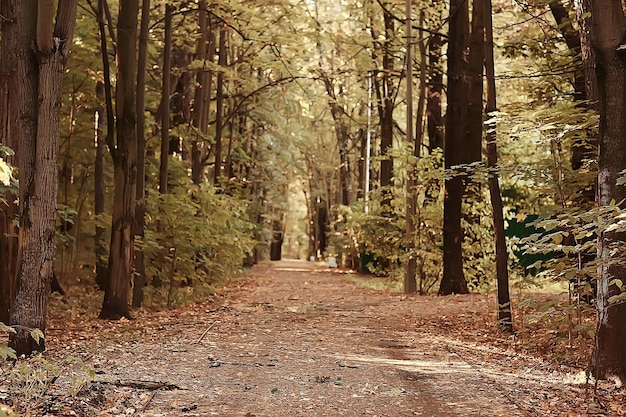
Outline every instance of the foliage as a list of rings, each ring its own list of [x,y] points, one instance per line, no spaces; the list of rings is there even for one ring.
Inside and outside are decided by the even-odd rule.
[[[67,389],[67,395],[74,397],[88,384],[95,379],[95,371],[93,367],[85,364],[80,358],[70,356],[59,363],[55,363],[45,358],[41,354],[32,357],[18,360],[11,365],[3,365],[0,383],[8,388],[8,395],[14,410],[32,415],[39,412],[45,401],[45,396],[63,372],[72,374],[70,383]]]
[[[197,187],[193,186],[189,178],[183,175],[174,175],[169,194],[161,194],[155,191],[149,192],[146,201],[146,235],[142,245],[145,254],[148,274],[168,284],[168,304],[176,300],[175,289],[185,285],[202,286],[210,285],[230,277],[240,270],[244,257],[253,250],[254,242],[252,238],[253,225],[248,218],[246,201],[223,193],[219,193],[212,187],[204,185]],[[173,163],[172,171],[183,169],[183,165]]]

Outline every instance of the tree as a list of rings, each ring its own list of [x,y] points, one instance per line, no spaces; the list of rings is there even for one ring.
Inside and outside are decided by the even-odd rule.
[[[464,193],[463,176],[454,170],[467,161],[465,138],[467,113],[467,87],[465,74],[464,59],[465,49],[467,44],[469,19],[467,2],[463,0],[450,0],[450,18],[449,23],[447,107],[445,141],[445,169],[450,171],[445,181],[446,196],[444,202],[444,234],[443,275],[439,290],[439,295],[446,295],[454,293],[461,294],[468,292],[463,269],[462,244],[464,236],[463,229],[461,225],[463,191]]]
[[[32,72],[19,74],[26,77],[18,95],[20,116],[24,117],[21,133],[24,135],[20,144],[20,230],[15,299],[11,309],[11,323],[17,332],[11,334],[9,343],[18,355],[45,350],[45,338],[34,336],[34,331],[45,332],[47,303],[54,272],[57,196],[58,184],[58,159],[60,132],[60,109],[62,78],[72,43],[76,14],[76,0],[59,0],[56,13],[53,0],[36,2],[25,1],[16,6],[16,21],[20,28],[22,64],[30,64]]]
[[[0,42],[0,91],[4,92],[0,102],[0,146],[11,148],[13,152],[17,151],[18,125],[17,92],[17,56],[16,52],[20,46],[20,41],[18,27],[15,17],[15,2],[3,0],[0,4],[0,13],[3,17],[1,25],[2,32]],[[1,187],[6,191],[0,195],[0,257],[1,261],[0,266],[0,322],[9,323],[9,315],[14,293],[17,260],[18,234],[15,225],[18,208],[16,204],[16,197],[9,187]],[[0,156],[13,165],[17,165],[17,159],[0,150]]]
[[[120,0],[117,32],[118,42],[117,52],[116,95],[116,146],[110,149],[114,163],[114,194],[108,270],[109,275],[100,317],[104,319],[118,319],[122,317],[130,318],[128,299],[134,255],[134,236],[133,225],[135,220],[137,172],[136,99],[137,32],[139,0]]]
[[[207,125],[206,121],[209,103],[206,84],[208,80],[205,68],[207,59],[208,23],[209,17],[206,9],[207,5],[205,0],[200,0],[198,4],[198,23],[200,36],[197,42],[196,53],[196,58],[202,62],[202,67],[197,71],[196,78],[196,84],[192,119],[195,130],[196,128],[195,137],[192,142],[191,155],[191,159],[192,179],[193,183],[199,185],[203,180],[204,163],[202,159],[203,141],[207,131]]]
[[[135,235],[141,239],[145,237],[145,209],[146,187],[145,161],[146,157],[145,118],[145,109],[146,65],[147,60],[150,10],[150,0],[142,0],[141,13],[141,20],[138,49],[138,64],[136,93],[137,133],[137,165],[136,208],[134,230]],[[147,279],[146,275],[145,258],[143,248],[139,247],[135,252],[135,258],[134,262],[135,274],[133,282],[133,293],[132,306],[139,307],[143,304],[144,290]]]
[[[172,20],[173,6],[167,4],[165,14],[165,33],[163,59],[162,91],[161,110],[161,146],[159,176],[159,192],[166,195],[168,191],[168,173],[169,151],[170,129],[170,102],[171,90],[170,81],[172,46]]]
[[[108,7],[107,0],[98,0],[96,12],[98,21],[103,78],[100,96],[104,96],[105,105],[104,114],[106,122],[106,135],[103,139],[99,131],[96,146],[96,154],[94,168],[94,207],[96,216],[102,216],[105,211],[105,190],[106,186],[104,177],[105,163],[105,145],[109,146],[109,149],[114,149],[115,117],[113,106],[113,89],[111,85],[110,67],[106,29],[106,11]],[[105,228],[96,221],[95,248],[96,282],[103,291],[107,285],[108,275],[105,257],[107,252],[105,238]]]
[[[415,229],[415,220],[417,200],[415,196],[416,174],[416,170],[409,166],[408,171],[407,187],[406,208],[406,222],[407,248],[406,250],[408,257],[406,261],[403,288],[404,293],[414,293],[417,289],[416,274],[417,264],[417,260],[412,252],[415,247],[414,239]],[[417,119],[419,123],[415,139],[413,136],[413,88],[413,77],[412,73],[413,61],[413,46],[411,10],[411,0],[405,1],[406,34],[407,50],[405,59],[406,63],[406,86],[407,116],[406,130],[407,142],[413,145],[413,156],[419,156],[419,151],[421,144],[421,115],[418,110]],[[422,73],[424,73],[424,66],[422,62]],[[422,83],[420,88],[425,89]]]
[[[597,200],[600,207],[607,207],[626,199],[626,186],[618,184],[618,179],[626,166],[626,84],[626,53],[622,44],[626,25],[622,2],[618,0],[596,0],[591,3],[591,11],[594,23],[590,29],[591,41],[595,54],[596,73],[598,85],[600,122],[598,192]],[[626,282],[626,270],[614,258],[613,253],[618,247],[623,254],[623,246],[626,239],[626,232],[615,231],[607,228],[610,219],[605,217],[601,220],[605,229],[601,231],[599,246],[599,257],[601,262],[597,294],[597,332],[591,367],[593,375],[599,379],[613,374],[626,382],[626,304],[621,288],[621,282]]]
[[[214,152],[215,156],[214,177],[214,184],[218,186],[222,172],[222,140],[225,128],[224,104],[225,100],[224,73],[228,58],[227,53],[227,44],[228,28],[224,21],[220,24],[218,54],[218,63],[220,69],[217,75],[216,86],[216,118],[215,139]]]
[[[484,0],[485,46],[485,72],[487,88],[487,100],[485,112],[488,119],[486,140],[487,144],[487,167],[489,171],[489,177],[488,181],[492,207],[495,241],[498,312],[498,322],[503,330],[511,332],[513,328],[509,290],[508,263],[508,256],[505,233],[502,198],[499,183],[497,139],[496,134],[495,113],[497,109],[497,101],[495,75],[492,12],[491,0]]]

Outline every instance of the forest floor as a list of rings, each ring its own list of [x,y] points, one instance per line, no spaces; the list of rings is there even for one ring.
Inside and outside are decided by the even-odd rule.
[[[66,366],[41,394],[28,394],[30,415],[37,416],[271,416],[545,416],[626,415],[626,392],[610,381],[588,386],[582,369],[556,364],[516,347],[516,337],[500,333],[493,322],[495,303],[492,296],[410,296],[362,287],[351,275],[298,261],[286,261],[256,267],[244,278],[235,280],[208,301],[162,312],[143,311],[132,321],[111,322],[77,317],[69,323],[53,314],[49,324],[47,360],[58,362],[63,355],[81,358],[82,362]],[[8,400],[11,389],[0,384],[0,402]],[[87,381],[82,363],[95,370],[95,380]]]

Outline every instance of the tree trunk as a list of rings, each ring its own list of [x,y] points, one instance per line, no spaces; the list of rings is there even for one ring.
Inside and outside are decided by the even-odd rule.
[[[136,204],[137,164],[136,107],[136,53],[138,10],[138,0],[120,0],[118,27],[116,102],[117,145],[114,156],[114,196],[112,217],[111,238],[108,267],[109,277],[100,317],[104,319],[118,319],[122,317],[130,318],[128,300],[134,254],[134,237],[133,228]]]
[[[196,136],[201,137],[192,141],[191,161],[192,171],[192,180],[194,184],[198,185],[202,182],[204,167],[202,160],[202,153],[204,138],[207,129],[202,125],[202,121],[206,119],[202,116],[208,112],[208,101],[203,98],[206,97],[206,78],[207,38],[208,18],[206,8],[207,7],[206,0],[200,0],[198,5],[199,11],[198,22],[200,34],[196,50],[196,57],[203,62],[203,67],[196,72],[196,84],[192,117],[193,126],[197,129]]]
[[[471,163],[481,161],[482,157],[483,115],[483,68],[485,52],[484,37],[484,0],[474,0],[472,4],[472,28],[470,42],[469,60],[467,70],[468,87],[467,100],[467,134],[466,145],[468,158],[467,163]],[[480,192],[476,192],[474,197],[479,198]]]
[[[445,148],[445,168],[449,170],[457,165],[465,163],[467,159],[465,145],[467,105],[467,89],[464,70],[464,56],[468,34],[468,4],[463,0],[450,0],[450,7],[451,13],[449,24],[448,67],[448,108],[446,117]],[[453,172],[451,178],[445,180],[446,195],[444,201],[444,217],[443,240],[444,245],[443,264],[443,276],[439,290],[439,295],[458,294],[468,293],[468,291],[463,269],[462,244],[464,236],[461,224],[462,210],[462,199],[464,191],[462,175]]]
[[[494,226],[497,282],[498,316],[498,322],[503,331],[512,332],[513,328],[509,290],[508,257],[505,234],[503,210],[503,205],[499,183],[496,126],[495,122],[490,122],[487,127],[487,166],[489,170],[489,177],[488,181],[492,208]],[[488,120],[493,120],[493,112],[497,112],[497,100],[495,78],[493,43],[492,5],[490,0],[484,0],[485,44],[485,72],[487,84],[487,101],[485,112]]]
[[[103,67],[103,83],[102,88],[104,92],[105,106],[105,117],[107,128],[105,142],[113,156],[114,153],[115,116],[113,108],[112,88],[110,80],[110,65],[108,56],[107,38],[105,30],[105,11],[108,7],[106,0],[99,0],[97,6],[101,54]],[[105,208],[104,156],[104,143],[98,142],[96,151],[95,176],[94,182],[95,184],[95,212],[96,216],[103,216]],[[96,267],[96,282],[102,291],[107,287],[108,274],[107,267],[105,259],[107,252],[105,240],[105,230],[103,227],[96,225],[95,245]],[[101,141],[100,136],[97,140]]]
[[[76,0],[71,0],[59,1],[56,23],[54,23],[54,2],[38,2],[36,39],[35,52],[39,61],[37,102],[28,101],[36,106],[37,121],[33,127],[35,131],[33,148],[19,146],[22,152],[30,151],[33,155],[23,153],[30,161],[34,157],[34,169],[29,172],[30,176],[22,186],[26,186],[24,200],[20,200],[21,226],[20,230],[17,287],[11,313],[11,322],[17,332],[10,335],[10,346],[20,355],[45,350],[45,341],[42,337],[38,341],[30,335],[33,330],[38,329],[45,334],[47,304],[54,272],[57,197],[58,187],[58,159],[60,135],[60,113],[62,78],[71,46],[76,13]],[[32,19],[32,14],[18,17]]]
[[[281,214],[280,219],[273,220],[272,225],[272,239],[270,245],[270,260],[275,261],[281,260],[282,256],[282,247],[284,236],[283,224],[284,222],[283,216]]]
[[[414,164],[410,163],[407,169],[406,202],[405,206],[406,216],[406,240],[407,238],[406,251],[407,257],[404,274],[403,291],[406,295],[417,291],[416,273],[417,267],[417,258],[413,252],[415,248],[415,221],[417,200],[416,195],[417,171]],[[406,55],[405,59],[406,71],[406,140],[408,145],[413,147],[413,155],[419,155],[420,142],[413,135],[413,39],[411,31],[412,27],[411,11],[411,0],[405,0],[406,37]],[[417,114],[417,118],[421,121],[421,114]],[[422,63],[422,72],[426,68]],[[425,86],[420,85],[421,89]]]
[[[390,189],[393,185],[393,160],[390,152],[393,147],[393,121],[394,99],[394,90],[392,84],[391,75],[394,69],[394,57],[391,51],[391,47],[390,43],[393,38],[395,30],[393,16],[385,9],[383,13],[385,29],[385,42],[383,46],[383,64],[381,100],[380,119],[380,134],[381,136],[380,149],[381,160],[380,165],[380,185],[382,189],[383,197],[383,212],[390,214],[392,194]]]
[[[626,24],[621,0],[597,0],[591,3],[593,24],[591,28],[591,38],[596,58],[596,71],[599,93],[600,131],[599,151],[598,204],[602,207],[611,205],[613,201],[620,202],[626,198],[626,187],[617,184],[617,180],[626,166],[626,89],[626,52],[621,50]],[[597,293],[597,308],[598,312],[596,342],[592,358],[591,371],[598,380],[614,374],[626,383],[626,304],[623,300],[615,302],[609,298],[622,294],[619,286],[615,284],[615,279],[626,283],[626,270],[620,265],[615,263],[613,252],[616,245],[623,245],[626,238],[625,232],[602,231],[600,236],[599,255],[601,262],[599,269],[600,274]],[[606,227],[614,219],[610,218],[601,218],[601,227]]]
[[[442,115],[441,101],[443,90],[443,71],[440,65],[443,42],[437,30],[431,36],[428,45],[428,66],[430,70],[430,83],[428,92],[427,107],[427,124],[429,143],[429,149],[431,152],[438,147],[443,150],[444,144],[444,137]]]
[[[136,93],[137,131],[137,166],[136,209],[134,227],[134,234],[142,240],[145,235],[145,208],[146,186],[145,164],[146,154],[145,121],[145,85],[150,13],[150,0],[142,0],[141,13],[141,24],[139,38],[138,64]],[[140,246],[135,252],[134,264],[135,272],[133,282],[133,292],[132,303],[133,307],[142,307],[144,296],[144,288],[147,281],[144,253]]]
[[[0,15],[4,18],[1,23],[2,31],[0,41],[0,91],[5,92],[0,99],[0,144],[7,146],[18,154],[19,122],[17,117],[18,111],[17,102],[18,98],[17,55],[20,45],[18,29],[15,19],[15,1],[3,0],[0,3]],[[17,230],[14,223],[17,217],[18,208],[16,204],[16,196],[10,191],[6,191],[0,198],[5,200],[6,204],[0,205],[0,259],[3,259],[0,263],[0,322],[7,324],[10,322],[10,311],[14,293],[18,247]],[[0,155],[8,163],[13,166],[17,166],[17,158],[12,156]]]
[[[580,0],[576,1],[579,30],[575,29],[569,13],[564,4],[556,0],[552,0],[549,4],[550,9],[573,59],[577,60],[574,73],[574,92],[573,96],[575,104],[582,109],[596,109],[597,97],[597,81],[593,69],[593,52],[589,43],[589,27],[591,23],[589,19],[590,6],[589,1]],[[571,163],[572,169],[577,170],[583,168],[588,171],[586,162],[597,158],[598,147],[595,129],[588,128],[581,137],[576,138],[571,147]],[[595,186],[591,184],[581,190],[582,201],[580,203],[592,202],[595,197]],[[595,257],[588,255],[589,261]],[[582,61],[577,59],[580,54]]]
[[[215,151],[214,184],[218,186],[222,172],[222,140],[225,122],[224,121],[224,73],[221,68],[217,75],[217,83],[216,87],[217,91],[216,100],[216,126],[215,143],[214,147]],[[223,68],[227,63],[227,59],[226,40],[228,33],[226,24],[222,24],[220,31],[218,65]]]
[[[105,179],[104,175],[105,153],[105,144],[101,129],[102,123],[102,112],[99,108],[95,113],[94,117],[95,127],[95,150],[94,173],[94,211],[96,216],[95,237],[95,250],[96,282],[99,286],[100,290],[104,290],[106,281],[106,266],[105,262],[106,252],[105,237],[106,229],[100,225],[101,217],[104,213],[105,209]]]
[[[161,112],[161,147],[159,177],[159,190],[161,194],[167,194],[168,190],[168,171],[169,149],[170,121],[170,102],[171,88],[170,84],[172,37],[172,20],[173,6],[167,4],[165,12],[165,34],[163,60],[162,89]]]

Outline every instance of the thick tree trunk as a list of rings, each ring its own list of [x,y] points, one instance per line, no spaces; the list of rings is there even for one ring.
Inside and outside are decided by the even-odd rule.
[[[137,162],[136,113],[136,44],[137,40],[138,0],[121,0],[118,24],[118,38],[116,100],[117,145],[114,156],[114,196],[108,270],[109,277],[100,318],[109,319],[130,318],[128,302],[134,254],[134,235],[133,228],[136,204]]]
[[[145,208],[146,186],[145,164],[146,154],[145,121],[145,85],[150,13],[150,0],[142,0],[141,13],[141,25],[139,34],[137,75],[136,100],[137,126],[137,164],[136,209],[134,227],[134,234],[142,240],[145,235]],[[143,249],[139,248],[135,252],[134,266],[135,272],[133,282],[133,292],[132,303],[133,307],[141,307],[144,297],[144,290],[147,280],[144,254]]]
[[[487,166],[489,170],[489,186],[494,226],[496,262],[498,311],[498,323],[504,331],[511,332],[513,328],[510,297],[509,292],[508,257],[504,226],[503,205],[499,183],[497,140],[495,122],[491,122],[487,127]],[[485,111],[488,120],[493,120],[492,115],[497,109],[495,74],[494,66],[492,8],[491,0],[484,0],[485,44],[485,68],[487,87],[487,103]]]
[[[468,31],[468,6],[465,0],[450,0],[450,7],[451,13],[449,25],[448,68],[448,108],[446,117],[445,148],[445,168],[449,170],[458,165],[465,163],[467,159],[465,137],[466,133],[467,99],[467,85],[465,80],[464,63],[464,55],[467,43]],[[443,264],[443,276],[439,290],[439,295],[458,294],[467,293],[468,291],[463,269],[462,244],[464,236],[461,224],[462,210],[462,199],[464,191],[462,175],[453,172],[453,177],[445,181],[446,194],[444,202],[444,217],[443,240],[444,245]]]
[[[54,3],[38,2],[38,21],[35,51],[39,62],[38,77],[37,121],[34,148],[19,148],[24,151],[28,149],[34,153],[34,167],[24,195],[25,199],[21,203],[21,226],[20,231],[17,287],[11,313],[11,322],[17,332],[10,335],[10,346],[20,355],[45,350],[45,342],[43,338],[38,341],[31,337],[31,331],[38,329],[45,334],[47,304],[54,272],[57,194],[58,190],[58,159],[60,135],[60,116],[62,77],[72,41],[76,10],[76,0],[60,0],[56,24],[54,24]]]
[[[3,0],[0,3],[0,13],[4,18],[1,23],[2,30],[0,42],[0,91],[5,92],[0,99],[0,144],[7,146],[17,153],[18,149],[18,114],[17,99],[18,95],[17,86],[17,53],[20,44],[19,39],[18,26],[15,20],[15,1]],[[0,204],[0,267],[0,322],[7,324],[11,321],[9,317],[14,293],[18,248],[17,229],[15,225],[18,209],[16,202],[16,196],[9,191],[0,196],[7,204]],[[5,155],[0,155],[6,162],[13,166],[17,166],[17,158]]]
[[[601,207],[611,205],[613,201],[620,202],[626,198],[626,187],[617,184],[617,180],[626,166],[626,89],[626,52],[621,50],[626,24],[621,0],[597,0],[592,3],[592,19],[591,38],[596,57],[596,71],[599,90],[600,131],[599,152],[598,203]],[[626,382],[626,304],[623,300],[614,302],[609,298],[622,294],[619,286],[615,284],[615,279],[626,283],[626,271],[622,265],[616,264],[613,253],[617,245],[623,247],[626,237],[626,233],[601,231],[599,254],[601,261],[597,295],[597,306],[598,312],[596,342],[592,360],[591,370],[595,377],[599,379],[612,375],[620,377],[622,382]],[[605,218],[600,220],[605,228],[613,218]],[[623,249],[617,252],[623,255]]]

